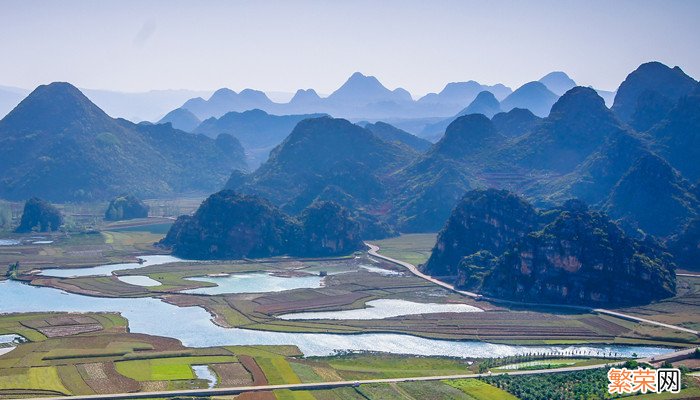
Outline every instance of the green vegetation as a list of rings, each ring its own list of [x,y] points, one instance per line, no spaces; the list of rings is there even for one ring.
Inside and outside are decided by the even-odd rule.
[[[10,264],[7,269],[6,275],[7,279],[16,279],[20,267],[20,263],[19,262],[15,262]]]
[[[0,246],[0,275],[4,276],[10,263],[20,262],[20,273],[25,273],[34,269],[58,266],[68,268],[83,267],[125,262],[134,262],[136,257],[145,254],[157,254],[163,251],[154,248],[153,243],[159,240],[163,236],[141,231],[137,232],[104,232],[100,233],[92,231],[83,233],[53,233],[45,238],[54,242],[45,244],[32,244],[33,239],[24,236],[15,236],[23,242],[14,246]]]
[[[20,224],[15,231],[19,233],[24,233],[36,231],[39,232],[50,232],[58,230],[63,223],[63,217],[61,213],[57,208],[46,201],[35,197],[33,197],[25,202],[24,208],[21,219]]]
[[[70,393],[62,383],[56,367],[33,367],[31,368],[14,368],[10,371],[4,370],[0,375],[0,392],[8,390],[46,391],[50,392],[54,392],[58,394],[68,394]]]
[[[292,368],[286,357],[294,355],[300,355],[299,350],[293,346],[233,346],[226,348],[237,355],[242,355],[254,357],[256,362],[263,372],[269,384],[301,383],[301,381]]]
[[[284,390],[276,390],[272,392],[277,400],[314,400],[316,399],[311,392],[307,391],[294,391],[286,389]]]
[[[208,197],[193,216],[180,216],[159,245],[172,249],[173,254],[190,259],[234,259],[270,257],[284,255],[293,255],[306,257],[346,255],[362,248],[358,222],[353,219],[346,209],[333,202],[317,202],[306,208],[298,218],[290,216],[264,198],[254,195],[243,195],[230,190],[223,190]]]
[[[507,392],[482,381],[475,379],[465,379],[463,380],[458,380],[444,381],[449,385],[460,390],[477,400],[517,400],[518,398]],[[547,397],[550,399],[554,397]]]
[[[105,220],[115,221],[132,219],[137,218],[146,218],[148,215],[149,207],[136,197],[132,195],[120,195],[111,200],[105,213]]]
[[[437,234],[431,233],[425,233],[421,234],[403,234],[397,237],[380,240],[372,241],[372,243],[380,247],[379,253],[386,256],[413,264],[417,266],[426,262],[429,258],[436,241]]]
[[[676,292],[675,264],[661,246],[651,241],[641,241],[629,236],[603,213],[589,209],[585,202],[570,200],[552,210],[538,211],[518,196],[504,190],[487,189],[468,192],[454,211],[438,239],[435,251],[423,269],[433,276],[457,276],[455,286],[497,298],[523,302],[593,306],[598,305],[643,304],[673,296]]]
[[[349,355],[323,358],[323,360],[346,379],[351,380],[408,377],[412,376],[447,375],[454,375],[470,373],[470,367],[466,360],[438,357],[414,357],[408,358],[395,355],[379,354],[353,354]]]
[[[0,181],[0,197],[12,199],[25,199],[32,195],[59,202],[104,200],[121,193],[136,193],[142,196],[157,196],[194,191],[210,192],[222,187],[232,170],[246,168],[244,151],[239,142],[228,134],[216,140],[202,135],[186,135],[166,124],[156,125],[134,124],[126,120],[111,118],[69,83],[56,82],[40,86],[24,99],[20,108],[16,108],[6,116],[0,129]],[[12,169],[7,166],[11,159]]]
[[[204,365],[220,363],[228,363],[237,362],[237,358],[232,356],[209,356],[205,357],[179,357],[155,358],[140,360],[119,361],[115,363],[116,371],[129,378],[140,381],[186,380],[195,378],[191,365]]]
[[[506,391],[523,400],[547,400],[555,398],[595,398],[602,399],[609,398],[607,372],[604,368],[572,372],[515,376],[503,375],[481,378],[484,382]]]

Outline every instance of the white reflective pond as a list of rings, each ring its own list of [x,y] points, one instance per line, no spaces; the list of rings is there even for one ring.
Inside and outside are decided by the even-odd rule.
[[[117,278],[121,281],[132,285],[146,287],[160,286],[161,284],[160,282],[151,278],[147,276],[133,275],[127,276],[118,276]]]
[[[321,287],[324,278],[316,275],[299,276],[289,277],[278,276],[267,273],[254,273],[242,273],[225,276],[212,276],[187,278],[187,280],[212,283],[218,285],[216,286],[186,290],[181,293],[203,294],[212,295],[230,293],[257,293],[276,292],[295,289],[306,288],[317,288]]]
[[[317,320],[321,319],[334,320],[362,320],[381,319],[400,316],[424,314],[439,313],[480,312],[484,311],[476,307],[464,304],[456,304],[420,303],[397,299],[380,299],[367,302],[367,308],[338,311],[316,312],[307,312],[286,314],[278,316],[278,318],[288,320]]]
[[[472,357],[489,357],[510,356],[535,352],[572,351],[594,354],[601,351],[630,357],[634,352],[641,357],[653,356],[670,351],[666,348],[646,346],[608,345],[604,346],[566,345],[519,346],[470,341],[435,340],[400,334],[314,334],[275,332],[224,328],[214,324],[209,313],[200,307],[177,307],[153,298],[98,298],[66,293],[56,289],[45,287],[35,287],[15,281],[0,282],[0,312],[35,312],[42,311],[97,312],[101,311],[118,312],[128,319],[131,332],[171,337],[181,340],[185,346],[200,347],[231,345],[296,345],[306,356],[318,356],[331,355],[338,351],[370,351],[431,356]]]
[[[42,270],[40,275],[44,276],[59,277],[72,277],[95,276],[111,276],[113,271],[133,269],[153,265],[157,265],[185,261],[176,257],[168,255],[150,255],[148,256],[140,256],[139,259],[143,259],[143,263],[127,263],[111,264],[85,268],[76,268],[62,269],[54,268]]]

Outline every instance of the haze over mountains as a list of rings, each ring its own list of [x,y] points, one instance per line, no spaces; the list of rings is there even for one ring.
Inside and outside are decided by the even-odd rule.
[[[376,78],[356,73],[339,89],[324,99],[311,90],[299,91],[288,104],[273,103],[262,91],[218,89],[208,100],[192,98],[153,124],[111,118],[71,84],[58,82],[38,87],[0,121],[0,197],[15,200],[37,197],[60,202],[99,202],[129,193],[144,197],[168,197],[215,192],[194,216],[181,217],[161,244],[181,255],[202,258],[291,255],[345,255],[362,247],[362,241],[412,232],[442,232],[425,271],[453,281],[459,286],[502,298],[577,304],[643,303],[675,294],[675,266],[671,255],[691,264],[700,242],[700,84],[677,67],[650,62],[631,72],[620,86],[611,109],[597,90],[580,86],[560,71],[511,91],[501,86],[486,87],[473,82],[449,85],[443,92],[414,101],[406,90],[385,88]],[[458,95],[469,100],[447,118],[432,119],[430,141],[372,116],[414,115],[413,121],[429,121],[419,113],[449,108]],[[369,118],[355,122],[335,116],[344,112]],[[283,113],[287,110],[303,110],[308,107],[313,113]],[[600,279],[612,284],[591,288]],[[620,297],[620,287],[633,295]],[[250,242],[242,232],[253,232]]]
[[[462,195],[473,188],[494,187],[520,193],[539,206],[551,207],[575,197],[620,219],[626,229],[667,236],[678,232],[679,226],[698,215],[697,196],[692,190],[700,177],[697,116],[700,108],[698,83],[679,69],[656,63],[644,64],[634,71],[622,83],[611,110],[595,90],[577,86],[566,74],[556,71],[511,92],[503,86],[486,87],[473,82],[449,84],[442,92],[414,101],[404,89],[387,90],[376,78],[355,73],[342,87],[324,99],[311,90],[299,91],[288,105],[271,102],[261,91],[219,89],[210,99],[191,99],[154,125],[110,118],[71,85],[58,83],[40,87],[0,122],[3,158],[2,197],[11,198],[41,195],[53,200],[101,199],[132,190],[143,197],[227,188],[264,197],[287,212],[297,213],[316,201],[332,200],[353,211],[364,227],[380,236],[396,231],[417,232],[438,231]],[[287,107],[292,104],[355,110],[396,110],[396,105],[409,108],[448,103],[460,97],[470,101],[444,122],[446,133],[435,136],[435,145],[386,122],[361,122],[362,127],[324,113],[274,115],[261,109],[234,111],[202,120],[201,113],[253,107]],[[627,198],[656,199],[666,207],[642,219],[639,211],[629,206]],[[83,164],[91,167],[72,172]],[[536,115],[549,108],[544,118]]]
[[[9,199],[20,199],[36,196],[55,201],[86,201],[104,199],[125,192],[148,196],[159,196],[190,191],[213,191],[220,187],[233,169],[246,168],[242,145],[231,135],[221,135],[215,139],[174,129],[169,125],[137,125],[122,119],[113,119],[92,103],[75,87],[67,83],[51,83],[37,88],[0,122],[0,196]]]
[[[239,92],[224,88],[217,90],[207,98],[209,92],[181,90],[156,90],[148,92],[134,93],[87,89],[82,92],[112,117],[121,117],[136,122],[145,120],[174,123],[174,127],[188,131],[193,130],[195,124],[211,117],[220,117],[229,112],[242,112],[259,109],[274,115],[306,114],[323,113],[356,121],[361,120],[395,122],[400,128],[436,141],[452,119],[466,113],[508,111],[514,107],[527,108],[542,117],[547,115],[553,101],[551,96],[558,96],[563,89],[571,86],[573,80],[562,72],[553,72],[540,79],[541,83],[550,85],[556,94],[550,94],[540,86],[533,90],[534,83],[527,84],[515,91],[501,84],[484,85],[474,81],[448,83],[439,93],[430,93],[416,100],[403,88],[391,90],[382,85],[377,78],[356,72],[342,86],[328,96],[321,97],[312,89],[301,89],[286,103],[275,102],[264,92],[248,88]],[[0,87],[0,116],[8,112],[30,91],[25,89],[6,87]],[[492,100],[489,105],[470,104],[483,92],[491,93],[499,105]],[[442,118],[455,115],[431,127],[425,127],[436,123],[429,118]],[[192,115],[185,115],[184,110],[189,111]]]
[[[204,96],[209,95],[210,91],[176,90],[154,90],[146,92],[122,92],[111,90],[80,89],[91,101],[95,103],[109,115],[116,118],[124,118],[133,122],[148,121],[155,121],[193,96]],[[29,89],[0,86],[0,119],[8,113],[25,97],[32,91]]]
[[[416,100],[406,90],[399,88],[392,90],[387,88],[375,77],[356,72],[338,89],[326,97],[321,97],[312,89],[300,89],[288,103],[275,103],[261,91],[246,89],[239,93],[226,88],[219,89],[209,98],[193,98],[184,103],[181,107],[190,111],[201,120],[211,117],[219,117],[228,112],[241,112],[253,109],[259,109],[275,115],[293,114],[324,113],[352,120],[385,120],[406,119],[413,120],[462,115],[466,112],[479,109],[480,100],[468,111],[469,106],[483,92],[491,93],[496,101],[504,103],[496,108],[491,100],[489,110],[506,111],[516,107],[529,109],[541,117],[547,116],[552,105],[558,96],[575,85],[574,81],[562,72],[554,72],[546,75],[539,81],[531,82],[515,90],[501,84],[486,85],[473,81],[448,83],[439,93],[430,93]],[[422,134],[426,138],[435,132],[433,127]],[[614,92],[600,91],[608,97]],[[420,133],[420,129],[409,129],[414,133]],[[442,122],[443,133],[446,124]],[[553,86],[551,91],[546,85]]]
[[[362,209],[404,232],[422,232],[439,230],[455,204],[468,189],[479,187],[503,188],[526,195],[538,205],[553,206],[571,198],[579,198],[597,207],[615,203],[615,217],[636,214],[633,209],[622,209],[626,203],[613,200],[620,197],[642,159],[656,153],[672,155],[667,162],[649,165],[659,177],[676,176],[663,168],[685,170],[692,182],[697,172],[693,162],[698,145],[671,146],[653,137],[693,139],[692,121],[685,119],[674,125],[682,116],[697,115],[694,93],[683,97],[668,115],[648,132],[637,132],[619,119],[594,89],[574,86],[554,103],[548,116],[542,120],[521,107],[497,114],[492,120],[481,114],[470,114],[459,117],[449,124],[443,137],[426,151],[405,149],[388,158],[381,150],[387,145],[373,144],[377,157],[369,159],[370,150],[351,141],[348,134],[340,134],[350,127],[347,121],[327,118],[323,124],[304,124],[305,129],[298,130],[273,152],[275,156],[252,175],[237,178],[231,188],[269,196],[275,204],[296,209],[316,198],[342,197],[342,204]],[[668,208],[666,213],[653,213],[644,221],[633,217],[635,224],[624,224],[631,231],[639,228],[646,232],[664,236],[672,233],[662,225],[674,208]],[[677,192],[657,189],[654,184],[633,184],[640,199],[662,196],[677,197]],[[307,157],[313,151],[323,151],[333,162],[312,167]],[[675,227],[695,216],[694,200],[672,221]],[[344,168],[346,172],[353,171],[353,182],[366,181],[362,186],[343,187],[350,180],[333,178]],[[527,84],[538,93],[551,93],[540,83]],[[355,137],[365,137],[364,143],[378,143],[358,128]],[[634,87],[635,75],[644,74],[645,66],[629,75]],[[288,174],[309,168],[303,177]],[[293,192],[286,192],[287,181],[294,182]],[[690,185],[673,185],[687,192]],[[371,132],[377,125],[366,125]],[[483,95],[490,102],[494,96]],[[310,171],[329,171],[324,174]]]

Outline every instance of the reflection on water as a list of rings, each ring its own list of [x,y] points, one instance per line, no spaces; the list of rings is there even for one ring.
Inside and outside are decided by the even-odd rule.
[[[193,365],[192,368],[197,378],[205,380],[208,382],[208,388],[214,388],[217,383],[217,378],[216,374],[212,371],[208,365]]]
[[[5,281],[0,284],[1,297],[0,312],[64,311],[71,312],[119,312],[128,319],[131,332],[171,337],[181,340],[185,346],[200,347],[231,345],[297,345],[306,356],[321,356],[334,354],[335,350],[352,351],[376,351],[403,354],[462,357],[490,357],[509,356],[536,352],[567,351],[573,350],[593,354],[599,351],[619,353],[620,357],[636,353],[641,357],[658,355],[670,350],[658,347],[612,345],[608,346],[517,346],[470,341],[434,340],[399,334],[361,334],[351,335],[329,334],[307,334],[222,328],[212,323],[210,314],[200,307],[177,307],[153,298],[98,298],[66,293],[49,287],[35,287],[15,281]]]
[[[367,308],[340,311],[318,312],[307,312],[286,314],[278,316],[278,318],[289,320],[317,320],[321,319],[338,320],[362,320],[381,319],[399,316],[438,313],[482,312],[482,310],[476,307],[464,304],[419,303],[397,299],[378,299],[366,303]]]
[[[147,276],[133,275],[128,276],[118,276],[118,279],[121,281],[132,285],[146,287],[160,286],[161,284],[160,282],[151,278]]]
[[[294,277],[284,277],[276,276],[266,273],[241,273],[227,276],[208,277],[198,277],[186,278],[189,280],[212,283],[218,285],[213,287],[200,288],[182,291],[183,293],[204,294],[211,295],[229,293],[257,293],[276,292],[295,289],[306,288],[317,288],[322,286],[323,277],[313,275]]]
[[[111,276],[113,271],[134,269],[147,266],[164,264],[185,261],[176,257],[168,255],[151,255],[138,257],[143,260],[143,263],[126,263],[102,265],[94,267],[84,268],[56,269],[47,269],[42,271],[39,275],[55,277],[72,277],[95,276]]]

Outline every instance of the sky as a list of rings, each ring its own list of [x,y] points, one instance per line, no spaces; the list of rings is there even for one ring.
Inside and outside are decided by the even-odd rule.
[[[210,90],[226,86],[237,91],[247,87],[267,91],[293,92],[300,88],[313,88],[322,93],[331,93],[356,71],[375,76],[388,88],[404,87],[416,96],[441,90],[447,82],[474,80],[487,84],[502,83],[515,88],[555,70],[563,70],[580,84],[615,90],[625,76],[643,62],[657,60],[671,66],[679,65],[689,75],[700,79],[700,1],[595,1],[439,1],[384,0],[366,1],[230,1],[128,0],[74,1],[0,0],[0,85],[30,88],[53,81],[67,81],[84,88],[138,91],[157,89]]]

